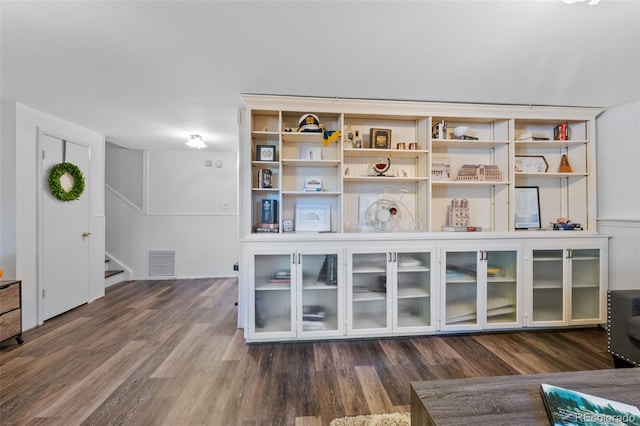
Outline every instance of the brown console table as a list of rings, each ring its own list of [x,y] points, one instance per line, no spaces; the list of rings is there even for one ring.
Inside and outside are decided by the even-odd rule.
[[[503,376],[480,378],[411,382],[411,426],[430,425],[494,425],[550,425],[540,392],[540,383],[546,383],[633,405],[640,406],[640,367],[619,369],[582,371],[561,373]]]
[[[22,334],[22,320],[21,297],[21,281],[17,280],[0,280],[0,342],[10,338],[14,337],[18,343],[22,344],[24,340]]]

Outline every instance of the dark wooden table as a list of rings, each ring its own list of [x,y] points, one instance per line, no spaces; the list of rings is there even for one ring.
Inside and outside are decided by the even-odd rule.
[[[598,370],[545,374],[502,376],[482,378],[411,382],[411,426],[428,425],[495,425],[550,425],[540,392],[540,383],[546,383],[640,407],[640,368],[625,368],[621,369]]]

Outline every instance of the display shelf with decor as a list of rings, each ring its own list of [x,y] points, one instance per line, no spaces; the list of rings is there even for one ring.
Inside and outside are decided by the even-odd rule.
[[[440,178],[432,181],[431,203],[432,230],[438,230],[448,224],[446,215],[448,206],[452,199],[469,199],[471,220],[474,225],[482,228],[484,232],[504,232],[509,230],[509,212],[510,166],[511,146],[509,134],[510,124],[507,118],[477,118],[442,116],[435,116],[431,122],[431,147],[434,159],[446,158],[450,172],[450,179]]]
[[[606,289],[607,236],[599,234],[596,225],[596,117],[603,111],[598,108],[445,103],[257,95],[242,95],[243,108],[240,148],[240,236],[239,323],[249,341],[267,341],[350,337],[371,337],[503,329],[599,324],[603,322],[601,305]],[[256,287],[260,277],[271,275],[270,249],[287,257],[296,253],[318,254],[318,258],[307,257],[310,266],[331,253],[340,261],[338,288],[319,288],[302,278],[292,279],[292,288]],[[257,314],[255,299],[266,299],[268,306],[284,306],[285,311],[271,313],[285,319],[286,327],[267,330],[250,330]],[[432,266],[421,271],[404,270],[387,257],[416,256]],[[446,274],[447,261],[454,269],[469,259],[455,251],[465,252],[476,264],[457,279]],[[263,200],[274,201],[276,223],[265,223],[262,216]],[[535,207],[523,204],[522,187],[535,189]],[[376,286],[380,275],[386,277],[386,291],[360,291],[361,287]],[[380,270],[368,272],[355,267],[370,257]],[[260,178],[260,170],[271,170],[271,187]],[[328,294],[339,306],[325,310]],[[301,301],[302,288],[308,290],[309,300]],[[292,273],[297,277],[301,267],[293,264]],[[595,282],[586,278],[590,273],[599,274]],[[323,326],[308,322],[323,317]],[[312,252],[320,246],[331,247],[319,253]]]
[[[555,221],[557,217],[568,217],[574,222],[580,223],[583,230],[595,232],[595,176],[595,149],[592,139],[595,134],[595,120],[569,120],[560,116],[556,119],[514,119],[515,136],[514,134],[515,158],[541,159],[547,166],[546,171],[519,168],[517,161],[514,174],[516,186],[537,186],[540,192],[541,216],[543,227]],[[564,136],[557,135],[557,126],[565,126]],[[566,138],[559,141],[558,137]]]

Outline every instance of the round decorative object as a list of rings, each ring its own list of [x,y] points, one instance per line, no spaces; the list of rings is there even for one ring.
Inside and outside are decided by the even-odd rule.
[[[85,181],[82,171],[74,164],[67,162],[63,162],[52,167],[49,173],[48,181],[51,194],[59,200],[64,202],[78,200],[84,191]],[[66,190],[62,185],[61,178],[67,174],[73,179],[73,183],[70,189]]]

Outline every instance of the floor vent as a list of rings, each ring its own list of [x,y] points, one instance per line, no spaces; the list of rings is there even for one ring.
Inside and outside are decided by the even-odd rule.
[[[164,250],[164,251],[155,250],[153,251],[148,251],[148,275],[150,278],[157,277],[167,278],[168,277],[175,277],[175,251]]]

